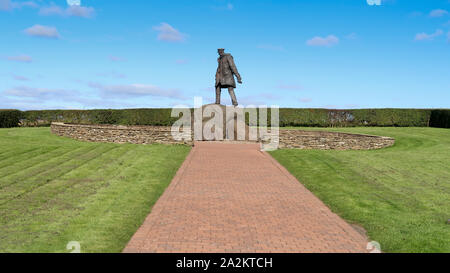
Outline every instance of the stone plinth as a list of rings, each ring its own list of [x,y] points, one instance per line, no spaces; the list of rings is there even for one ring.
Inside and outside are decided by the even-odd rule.
[[[254,138],[250,138],[249,133],[249,127],[245,122],[245,115],[241,115],[241,116],[234,114],[234,111],[239,111],[239,108],[216,104],[211,104],[205,105],[201,108],[202,115],[201,118],[196,111],[200,111],[200,109],[194,109],[194,117],[192,121],[192,127],[195,130],[202,130],[202,134],[197,134],[196,141],[217,141],[226,140],[253,141],[258,142],[257,133]],[[193,124],[198,124],[197,129]],[[238,136],[240,132],[241,137]],[[201,135],[203,137],[197,137]]]

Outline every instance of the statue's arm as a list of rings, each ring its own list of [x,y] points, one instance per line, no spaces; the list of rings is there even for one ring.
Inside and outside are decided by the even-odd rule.
[[[234,60],[232,56],[231,55],[228,59],[230,67],[234,75],[236,75],[237,78],[239,83],[242,83],[242,80],[240,75],[234,62]]]

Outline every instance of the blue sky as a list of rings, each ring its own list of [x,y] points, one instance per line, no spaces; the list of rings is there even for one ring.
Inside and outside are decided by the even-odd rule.
[[[0,0],[0,108],[31,109],[78,109],[171,107],[178,104],[193,105],[193,96],[202,96],[205,104],[213,102],[215,71],[217,67],[217,48],[224,48],[233,55],[244,83],[236,91],[239,102],[244,105],[261,104],[303,108],[450,108],[450,0],[382,0],[380,5],[369,5],[367,0],[280,0],[276,1],[258,0],[187,0],[161,1],[135,0],[129,1],[81,0],[81,5],[69,5],[66,0],[40,1]],[[228,93],[223,89],[223,102],[230,103]]]

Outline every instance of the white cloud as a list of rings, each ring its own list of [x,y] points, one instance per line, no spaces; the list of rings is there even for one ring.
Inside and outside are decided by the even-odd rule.
[[[90,83],[89,86],[93,88],[97,89],[101,91],[103,96],[108,97],[119,97],[123,98],[134,97],[140,97],[149,96],[171,98],[182,99],[184,98],[178,90],[174,89],[163,89],[154,85],[142,84],[115,85],[104,85],[97,83]]]
[[[20,87],[15,87],[11,89],[4,91],[4,94],[8,96],[21,97],[32,98],[47,99],[51,99],[60,98],[60,99],[73,96],[73,91],[71,90],[60,89],[38,88],[23,86],[18,86]]]
[[[45,26],[39,25],[37,24],[25,30],[25,33],[31,36],[41,37],[46,38],[54,38],[56,39],[60,37],[60,36],[56,28],[54,27]]]
[[[333,35],[330,35],[326,37],[321,37],[317,36],[307,41],[306,44],[310,46],[319,46],[330,47],[335,45],[339,43],[339,38]]]
[[[39,5],[36,3],[32,1],[27,1],[23,2],[12,2],[12,6],[13,8],[17,8],[19,9],[25,7],[33,8],[37,8]]]
[[[441,17],[448,14],[448,11],[441,9],[435,9],[430,12],[429,16],[434,18],[439,17]]]
[[[45,16],[56,15],[63,16],[65,15],[65,11],[61,7],[54,5],[52,6],[42,7],[39,12],[39,14]]]
[[[3,91],[0,95],[2,98],[0,101],[0,108],[9,109],[31,110],[50,109],[89,109],[112,108],[133,108],[155,106],[144,103],[137,104],[129,102],[122,98],[115,100],[105,97],[100,97],[94,94],[88,96],[77,91],[77,90],[54,88],[40,88],[25,86],[19,86]]]
[[[75,16],[80,17],[89,18],[93,16],[95,12],[94,8],[90,7],[86,7],[74,5],[72,6],[70,6],[66,11],[67,15],[70,16]]]
[[[173,42],[182,42],[184,41],[186,36],[185,34],[181,33],[170,25],[166,23],[163,22],[158,26],[153,27],[153,29],[159,32],[158,35],[157,39],[162,41]]]
[[[85,7],[76,5],[70,6],[65,9],[59,6],[55,5],[50,5],[52,6],[43,7],[40,9],[39,14],[43,16],[50,16],[54,15],[59,16],[68,16],[80,17],[89,18],[93,17],[95,13],[95,9],[91,7]]]
[[[72,99],[68,100],[41,100],[37,98],[24,98],[14,97],[10,98],[6,97],[2,97],[0,101],[0,109],[18,109],[23,111],[30,110],[43,110],[82,109],[100,109],[125,107],[128,108],[139,108],[137,107],[128,107],[128,104],[121,102],[115,104],[105,100],[85,99],[76,100]]]
[[[19,55],[15,56],[10,56],[6,58],[11,61],[22,62],[28,63],[32,62],[32,57],[31,57],[27,55]]]
[[[14,9],[19,9],[24,7],[37,8],[38,6],[39,5],[32,1],[17,2],[13,2],[10,0],[0,0],[0,10],[6,11]]]
[[[420,41],[433,40],[434,38],[439,36],[443,34],[443,31],[439,29],[434,32],[435,33],[430,34],[424,33],[426,32],[416,34],[415,39],[415,41]]]
[[[10,0],[0,0],[0,10],[8,10],[12,9],[12,4]]]

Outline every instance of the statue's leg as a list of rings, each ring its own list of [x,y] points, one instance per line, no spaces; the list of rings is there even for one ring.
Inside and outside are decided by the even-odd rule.
[[[222,86],[218,85],[216,87],[216,104],[220,104],[221,102],[221,87]]]
[[[232,103],[234,106],[238,106],[238,103],[235,95],[234,88],[232,87],[228,87],[228,89],[232,102]]]

